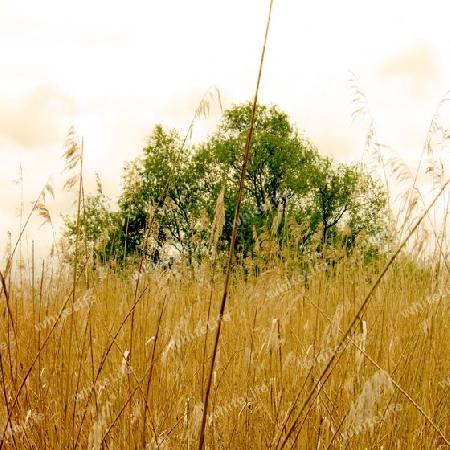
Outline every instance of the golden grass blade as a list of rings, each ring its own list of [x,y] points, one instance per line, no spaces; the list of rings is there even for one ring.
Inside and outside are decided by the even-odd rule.
[[[259,69],[250,122],[250,127],[248,132],[245,146],[244,155],[237,200],[236,203],[230,247],[222,300],[220,307],[219,318],[223,317],[227,299],[232,265],[234,257],[234,248],[236,243],[238,222],[245,183],[246,172],[250,154],[250,146],[254,127],[256,110],[258,102],[258,96],[268,36],[273,5],[273,0],[271,0],[270,4]],[[222,321],[219,320],[215,337],[205,396],[202,423],[201,422],[198,450],[203,450],[205,443],[205,430],[213,375],[222,325]]]

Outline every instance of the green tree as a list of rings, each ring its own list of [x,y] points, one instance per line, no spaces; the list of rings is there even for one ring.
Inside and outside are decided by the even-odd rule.
[[[98,263],[103,264],[108,260],[120,258],[120,250],[122,246],[120,240],[120,215],[116,212],[112,212],[110,208],[110,199],[101,193],[95,195],[87,196],[80,217],[79,235],[80,249],[80,263],[85,264],[90,260],[93,265]],[[68,262],[72,261],[75,244],[76,234],[76,217],[71,217],[67,215],[63,217],[66,228],[65,235],[68,245]]]
[[[123,238],[124,254],[129,255],[141,250],[145,231],[153,214],[156,214],[155,219],[154,234],[148,248],[157,262],[162,251],[166,245],[172,245],[190,261],[201,254],[204,246],[204,239],[198,239],[197,234],[202,232],[200,224],[203,210],[213,201],[210,197],[212,191],[208,181],[208,174],[206,170],[207,159],[202,158],[202,153],[195,154],[190,147],[185,146],[176,130],[166,130],[158,124],[148,139],[142,156],[125,166],[123,192],[119,200],[119,205],[124,224],[123,229]]]
[[[379,247],[387,228],[386,196],[380,186],[358,165],[336,164],[331,158],[320,156],[316,148],[291,124],[287,115],[276,107],[259,105],[257,109],[244,195],[239,222],[237,249],[240,255],[254,255],[259,248],[260,235],[270,236],[280,254],[286,247],[300,255],[318,253],[323,257],[329,254],[328,249],[338,248],[350,254],[358,244],[358,237],[364,234],[369,238],[362,240],[366,246]],[[200,260],[209,253],[208,245],[219,192],[224,188],[225,224],[218,248],[219,252],[227,250],[232,232],[235,206],[241,171],[244,147],[250,125],[251,103],[244,103],[226,111],[215,133],[203,143],[195,147],[187,146],[176,130],[167,130],[158,124],[149,136],[141,156],[124,166],[123,191],[118,202],[119,212],[107,214],[99,198],[89,206],[86,240],[99,251],[98,222],[106,224],[111,233],[107,245],[101,248],[106,256],[122,260],[142,252],[145,234],[151,218],[155,217],[153,229],[146,246],[147,256],[158,262],[164,249],[173,246],[192,263]],[[303,227],[300,237],[291,230],[297,222]],[[74,231],[69,225],[69,236]]]
[[[302,137],[290,122],[289,117],[275,106],[268,107],[258,104],[246,178],[246,188],[242,205],[238,238],[238,244],[244,253],[250,251],[254,243],[254,229],[259,232],[261,228],[271,223],[281,207],[282,219],[280,223],[280,231],[284,225],[289,202],[295,201],[294,197],[305,193],[308,188],[308,168],[314,165],[318,155],[317,151],[306,138]],[[216,172],[222,183],[226,188],[226,224],[224,232],[224,241],[229,241],[232,229],[237,190],[240,180],[243,152],[250,124],[252,103],[240,104],[225,112],[216,132],[204,146],[207,150],[212,161],[216,161]]]
[[[320,157],[310,173],[310,189],[309,201],[305,210],[310,219],[310,229],[307,238],[320,231],[320,245],[316,250],[324,256],[329,247],[345,247],[347,255],[351,253],[355,247],[358,236],[363,232],[372,237],[372,245],[387,238],[387,198],[380,184],[375,181],[364,169],[361,165],[354,165],[336,164],[330,157]],[[368,249],[368,242],[364,243]]]

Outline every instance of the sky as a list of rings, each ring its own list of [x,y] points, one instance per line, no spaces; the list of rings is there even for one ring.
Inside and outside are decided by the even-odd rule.
[[[253,97],[270,0],[177,0],[153,1],[79,0],[75,2],[40,0],[0,0],[0,260],[11,232],[13,243],[20,231],[19,211],[22,197],[24,216],[28,214],[35,199],[51,176],[55,187],[55,198],[46,200],[58,234],[62,225],[60,215],[74,213],[71,194],[62,192],[64,180],[62,152],[68,129],[73,125],[84,140],[86,191],[95,192],[95,171],[99,174],[105,194],[115,200],[120,193],[123,163],[138,157],[154,125],[159,123],[185,134],[201,99],[211,85],[219,88],[224,109]],[[339,161],[359,160],[362,154],[368,123],[362,120],[351,121],[353,93],[350,88],[350,71],[355,74],[368,100],[380,141],[393,147],[414,171],[422,151],[430,122],[439,102],[450,88],[449,28],[445,1],[412,2],[394,1],[363,2],[354,0],[302,2],[295,0],[275,0],[260,90],[260,102],[277,105],[290,116],[292,122],[325,154],[332,155]],[[53,239],[53,232],[34,218],[27,229],[24,244],[28,248],[33,239],[42,253],[49,249]],[[193,139],[201,140],[214,130],[220,119],[218,103],[213,101],[209,116],[196,124]],[[23,183],[15,184],[22,167]]]

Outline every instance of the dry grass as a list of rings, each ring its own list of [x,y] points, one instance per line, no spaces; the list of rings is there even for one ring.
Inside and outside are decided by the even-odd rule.
[[[49,181],[35,202],[29,218],[20,224],[22,231],[16,246],[10,249],[0,283],[0,449],[26,449],[227,449],[231,448],[360,449],[450,448],[450,405],[447,392],[450,387],[449,301],[447,251],[444,241],[447,210],[442,228],[428,217],[429,209],[416,187],[417,179],[393,150],[378,143],[374,122],[370,120],[364,156],[378,169],[387,189],[398,185],[403,206],[392,229],[401,229],[392,259],[363,267],[357,256],[341,260],[332,270],[319,261],[310,261],[307,283],[297,261],[271,260],[271,268],[256,278],[249,274],[255,261],[246,261],[249,267],[232,270],[234,248],[231,244],[227,270],[222,271],[216,260],[215,248],[224,223],[223,192],[219,195],[211,239],[212,261],[194,270],[179,266],[170,271],[146,270],[143,255],[134,274],[107,270],[99,273],[78,259],[81,247],[87,249],[79,228],[85,205],[83,182],[83,145],[71,128],[66,143],[65,159],[69,177],[65,186],[76,191],[77,226],[75,251],[70,270],[58,263],[56,275],[46,264],[37,278],[33,254],[30,268],[24,265],[20,247],[22,234],[33,212],[52,225],[44,194],[54,195]],[[429,245],[424,236],[423,218],[430,221],[436,244],[431,253],[440,264],[426,265],[400,252],[404,235],[415,238],[412,245],[418,254]],[[432,161],[434,187],[442,193],[447,186],[432,147],[432,134],[449,135],[434,115],[424,152]],[[176,168],[176,161],[144,234],[143,252],[157,224],[157,217]],[[179,153],[190,139],[196,119],[208,113],[210,102],[221,93],[211,88],[200,103]],[[371,116],[364,93],[354,81],[355,113]],[[246,143],[239,198],[242,194],[253,122]],[[240,203],[238,199],[233,232],[236,239]],[[255,97],[254,114],[264,55],[263,50]],[[19,279],[15,279],[14,263],[19,264]],[[21,276],[28,270],[31,277]]]
[[[256,279],[232,278],[214,372],[205,433],[205,448],[274,448],[287,437],[286,418],[293,405],[302,404],[334,353],[339,357],[283,447],[287,448],[436,448],[450,432],[448,422],[450,407],[447,394],[450,363],[447,325],[450,321],[447,291],[427,302],[436,286],[430,271],[416,268],[404,259],[393,264],[379,286],[364,316],[366,332],[356,332],[335,350],[370,288],[369,272],[348,259],[332,272],[315,271],[308,289],[289,274],[290,286],[272,299],[266,294],[287,279],[285,273],[272,271]],[[2,302],[0,347],[1,391],[6,407],[1,410],[0,423],[5,436],[2,448],[163,448],[193,448],[198,444],[206,382],[205,368],[209,367],[217,317],[208,317],[210,295],[216,311],[222,295],[223,277],[205,266],[195,274],[154,272],[145,276],[135,304],[134,283],[126,276],[109,272],[100,280],[92,280],[91,291],[93,301],[78,301],[76,311],[60,314],[66,298],[70,298],[72,286],[70,273],[43,281],[33,304],[31,286],[9,290],[10,316]],[[129,349],[130,311],[134,311],[134,346]],[[84,295],[87,286],[79,282],[76,290]],[[437,432],[424,417],[424,413],[435,424]],[[411,309],[412,304],[422,301],[423,306]]]

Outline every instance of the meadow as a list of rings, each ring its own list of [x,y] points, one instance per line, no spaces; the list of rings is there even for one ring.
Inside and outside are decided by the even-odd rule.
[[[367,260],[356,247],[352,253],[343,252],[329,264],[334,255],[319,252],[297,259],[288,246],[272,251],[280,242],[269,233],[258,241],[261,258],[235,257],[234,250],[241,223],[240,214],[265,48],[264,44],[249,130],[245,146],[229,251],[216,250],[226,220],[219,206],[209,231],[211,256],[194,265],[180,257],[166,267],[146,261],[146,249],[159,226],[155,218],[173,180],[176,164],[169,168],[159,202],[154,203],[135,264],[121,265],[92,263],[81,218],[86,216],[82,167],[84,147],[70,140],[65,155],[68,170],[80,172],[65,183],[76,192],[77,213],[72,230],[73,244],[70,260],[50,256],[38,268],[34,252],[26,258],[16,255],[29,220],[23,220],[18,242],[9,248],[0,271],[0,450],[5,449],[285,449],[450,449],[450,367],[448,261],[446,254],[447,182],[437,176],[436,200],[444,203],[443,220],[419,194],[415,177],[395,155],[379,145],[372,120],[367,136],[365,152],[382,166],[385,184],[400,186],[406,180],[411,182],[400,197],[402,208],[392,219],[389,242],[377,256]],[[47,184],[30,212],[52,222],[42,195],[53,192]],[[449,139],[436,114],[424,149],[432,154],[431,138],[442,132]],[[356,86],[356,109],[365,102],[364,94]],[[277,214],[271,228],[278,230]],[[195,117],[204,113],[200,106]]]
[[[209,395],[210,401],[206,416],[204,448],[390,449],[419,448],[446,448],[449,432],[450,346],[447,339],[449,322],[448,291],[433,271],[402,256],[391,264],[359,316],[358,311],[383,267],[362,267],[357,258],[343,260],[334,270],[310,268],[308,282],[278,266],[255,277],[238,270],[232,274],[225,315],[218,317],[225,274],[208,264],[195,270],[179,268],[142,272],[137,293],[135,275],[108,270],[100,275],[94,271],[76,281],[74,298],[71,271],[46,272],[33,284],[24,281],[22,286],[6,279],[2,289],[0,362],[2,399],[0,448],[48,449],[88,448],[93,449],[121,448],[140,449],[198,448],[206,391],[216,330],[220,321],[221,332]]]

